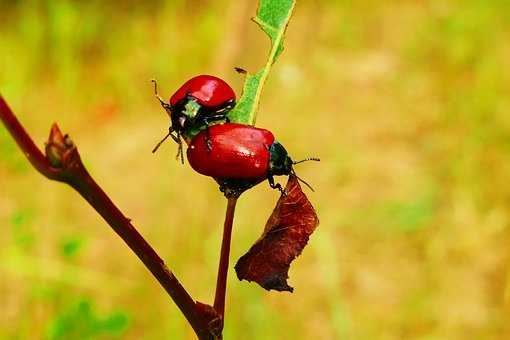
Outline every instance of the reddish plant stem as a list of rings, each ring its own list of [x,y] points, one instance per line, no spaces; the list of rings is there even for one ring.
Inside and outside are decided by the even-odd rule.
[[[162,260],[155,251],[122,213],[93,179],[83,167],[83,171],[78,180],[72,180],[69,184],[78,191],[83,198],[99,213],[114,230],[135,253],[168,293],[185,316],[197,334],[204,333],[201,338],[207,338],[208,328],[206,322],[202,320],[196,309],[195,302]]]
[[[226,214],[224,225],[223,236],[220,254],[220,259],[217,278],[216,292],[215,293],[214,308],[221,317],[223,323],[225,306],[225,299],[227,280],[231,239],[233,221],[237,200],[237,196],[228,198]]]
[[[76,189],[80,194],[105,220],[124,241],[150,271],[171,297],[193,328],[199,339],[214,339],[214,335],[210,331],[207,319],[200,314],[193,299],[188,293],[154,250],[116,206],[90,175],[83,164],[76,148],[72,143],[58,145],[61,159],[61,167],[52,167],[47,157],[39,150],[0,94],[0,119],[6,127],[24,154],[37,171],[49,179],[64,182]],[[57,140],[61,141],[65,139],[55,124],[51,131],[49,144],[57,145]]]
[[[61,170],[52,167],[46,157],[38,148],[17,119],[1,95],[0,96],[0,118],[7,129],[23,153],[36,170],[48,178],[54,180],[59,180]]]

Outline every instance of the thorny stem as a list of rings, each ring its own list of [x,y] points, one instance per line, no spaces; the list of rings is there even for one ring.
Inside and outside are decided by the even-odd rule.
[[[150,271],[171,297],[193,328],[199,339],[213,339],[218,337],[211,331],[207,317],[200,311],[192,297],[188,293],[154,250],[135,228],[130,221],[116,206],[90,175],[83,165],[77,149],[67,136],[63,136],[56,124],[52,127],[49,140],[46,147],[47,155],[45,156],[37,147],[31,138],[17,119],[0,94],[0,119],[6,127],[24,154],[37,171],[49,179],[67,183],[80,193],[83,198],[101,215],[112,228],[124,241]]]
[[[225,302],[225,298],[229,260],[231,239],[233,220],[237,201],[237,197],[228,197],[227,207],[224,225],[223,236],[220,254],[220,259],[217,278],[216,292],[215,293],[214,308],[223,321],[224,316]]]

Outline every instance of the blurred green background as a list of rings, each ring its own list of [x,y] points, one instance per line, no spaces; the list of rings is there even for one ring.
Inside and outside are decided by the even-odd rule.
[[[450,0],[377,2],[368,1],[299,1],[287,34],[286,49],[274,68],[264,90],[257,125],[271,129],[296,159],[311,155],[321,157],[323,162],[300,165],[297,172],[317,189],[307,193],[322,222],[304,252],[291,269],[289,283],[296,288],[294,294],[266,292],[256,285],[238,281],[230,270],[225,339],[510,339],[510,43],[510,1]],[[264,62],[270,42],[249,19],[255,13],[256,1],[83,1],[0,1],[0,91],[41,147],[54,120],[74,139],[90,172],[159,252],[184,285],[200,301],[212,303],[225,203],[214,182],[191,171],[174,160],[176,146],[167,142],[155,156],[149,152],[166,131],[169,121],[154,97],[149,79],[156,77],[166,98],[189,77],[203,73],[217,75],[229,81],[240,95],[243,79],[232,70],[235,65],[254,70]],[[137,259],[83,199],[66,186],[45,180],[30,167],[4,128],[0,127],[0,306],[0,339],[194,339],[193,333],[173,303]],[[279,195],[263,183],[240,199],[235,219],[232,253],[234,263],[259,235]]]

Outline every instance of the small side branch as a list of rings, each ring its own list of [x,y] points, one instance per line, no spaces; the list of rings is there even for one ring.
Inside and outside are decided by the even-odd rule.
[[[52,126],[46,148],[46,155],[42,153],[17,119],[1,95],[0,96],[0,119],[3,123],[24,154],[37,171],[49,179],[64,182],[73,187],[105,220],[139,258],[164,288],[184,315],[200,339],[211,339],[215,338],[209,327],[207,318],[200,311],[195,302],[155,251],[117,207],[90,175],[84,166],[76,147],[67,135],[63,135],[56,124]]]

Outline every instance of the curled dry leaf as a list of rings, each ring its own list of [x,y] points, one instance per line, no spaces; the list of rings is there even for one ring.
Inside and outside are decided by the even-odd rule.
[[[294,289],[287,284],[288,272],[291,262],[300,254],[307,243],[310,236],[319,223],[318,218],[313,207],[303,192],[296,176],[290,175],[285,191],[286,195],[282,195],[267,222],[263,234],[255,243],[246,254],[239,259],[235,267],[238,278],[242,280],[254,281],[267,290],[289,291]]]

